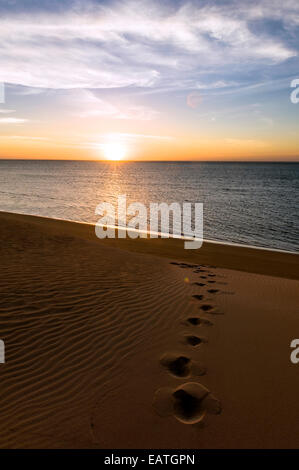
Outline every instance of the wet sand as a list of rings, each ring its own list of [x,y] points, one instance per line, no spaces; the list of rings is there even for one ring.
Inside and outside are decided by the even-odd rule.
[[[299,366],[290,362],[290,341],[299,336],[299,284],[298,255],[207,243],[199,250],[184,250],[182,240],[98,240],[91,225],[13,214],[0,213],[1,269],[0,339],[5,340],[6,364],[0,364],[0,447],[45,448],[261,448],[296,447],[299,428]]]

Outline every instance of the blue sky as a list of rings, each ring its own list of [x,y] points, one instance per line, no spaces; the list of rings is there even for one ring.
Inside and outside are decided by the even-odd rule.
[[[196,144],[200,158],[213,135],[232,146],[243,139],[245,144],[257,142],[257,150],[262,148],[262,143],[282,136],[276,151],[284,151],[282,142],[290,141],[293,145],[284,149],[287,155],[296,155],[296,134],[298,130],[298,107],[289,101],[291,79],[299,77],[298,45],[299,41],[299,4],[298,0],[272,1],[138,1],[33,1],[0,1],[0,80],[6,84],[6,102],[0,106],[0,132],[5,138],[22,136],[60,141],[53,129],[56,123],[63,128],[68,141],[63,144],[75,146],[80,141],[91,143],[105,133],[152,135],[181,139],[182,146],[189,139],[192,143],[192,155],[196,156]],[[70,132],[67,124],[74,121],[74,132]],[[274,151],[272,144],[266,152]]]

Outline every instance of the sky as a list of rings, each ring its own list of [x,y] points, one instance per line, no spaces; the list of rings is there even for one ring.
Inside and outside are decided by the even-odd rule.
[[[299,0],[252,0],[172,1],[24,0],[0,0],[0,158],[164,160],[250,160],[299,161],[299,104],[291,102],[291,82],[299,78]]]

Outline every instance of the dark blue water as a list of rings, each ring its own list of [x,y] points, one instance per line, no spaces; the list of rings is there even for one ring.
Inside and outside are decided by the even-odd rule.
[[[0,160],[0,210],[81,221],[94,222],[99,218],[94,214],[96,205],[104,201],[115,203],[118,195],[126,193],[128,202],[141,202],[147,205],[151,202],[202,202],[204,206],[204,238],[209,239],[294,251],[299,250],[298,232],[299,182],[299,163],[218,163],[196,162],[145,162],[141,163],[129,162],[116,163],[57,161],[16,161]]]

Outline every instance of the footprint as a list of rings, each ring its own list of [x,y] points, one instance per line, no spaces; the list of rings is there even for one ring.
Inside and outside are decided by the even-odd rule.
[[[196,346],[202,343],[207,342],[206,340],[197,336],[193,335],[187,335],[185,336],[185,340],[189,345],[194,346]]]
[[[206,279],[208,277],[204,276],[199,276],[203,279]]]
[[[217,281],[211,280],[210,280],[206,282],[209,282],[207,283],[213,284]]]
[[[190,374],[190,370],[191,360],[187,357],[182,355],[180,356],[173,355],[169,354],[165,354],[161,359],[160,361],[161,365],[167,368],[170,373],[176,376],[181,377],[185,377],[189,375]]]
[[[215,274],[208,274],[209,277],[215,277],[217,275]]]
[[[204,304],[200,306],[200,309],[210,314],[217,315],[223,315],[223,312],[221,312],[213,310],[214,307],[210,305],[206,304]]]
[[[157,413],[162,417],[173,416],[182,423],[187,424],[195,424],[201,421],[207,413],[216,414],[221,414],[221,404],[211,393],[207,388],[200,384],[195,382],[187,382],[173,390],[169,388],[161,388],[155,393],[153,405]]]
[[[204,296],[202,295],[195,294],[194,296],[193,294],[193,298],[197,299],[198,300],[203,300]]]
[[[213,324],[213,323],[206,319],[205,319],[198,317],[191,317],[187,319],[187,322],[192,325],[197,326],[197,325],[212,326]]]
[[[212,306],[207,304],[204,304],[200,306],[200,309],[204,311],[209,311],[213,309],[213,308]]]
[[[201,283],[195,282],[194,285],[203,286],[205,286],[205,283]]]
[[[209,289],[208,292],[214,294],[212,293],[216,293],[220,291],[217,289]]]
[[[190,358],[184,355],[174,354],[166,354],[161,358],[160,363],[165,368],[173,375],[177,377],[187,377],[191,375],[197,376],[201,376],[206,374],[206,369],[190,359]]]

